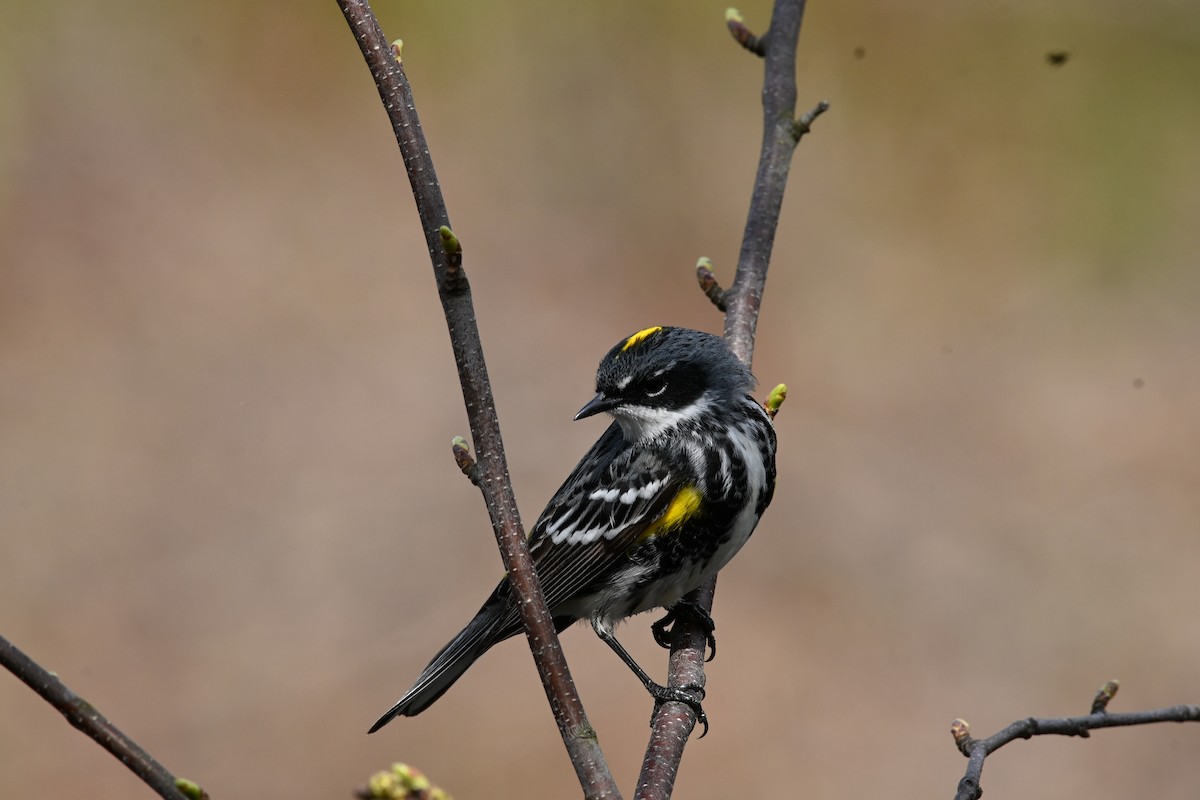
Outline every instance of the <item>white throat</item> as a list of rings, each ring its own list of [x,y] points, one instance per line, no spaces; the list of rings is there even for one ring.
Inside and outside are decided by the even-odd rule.
[[[698,418],[711,408],[711,401],[706,393],[693,403],[680,409],[651,408],[646,406],[624,405],[611,409],[610,413],[620,426],[626,440],[632,443],[657,438],[670,432],[682,425]]]

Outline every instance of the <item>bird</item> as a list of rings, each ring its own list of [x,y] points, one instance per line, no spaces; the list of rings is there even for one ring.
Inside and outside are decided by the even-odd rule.
[[[660,607],[668,614],[651,626],[657,643],[669,647],[667,626],[683,617],[700,623],[715,657],[714,624],[705,610],[681,599],[723,568],[751,536],[774,494],[776,439],[772,418],[752,396],[755,378],[720,336],[683,327],[655,326],[637,331],[614,345],[602,359],[596,372],[595,395],[574,417],[578,421],[605,412],[614,419],[552,497],[528,535],[528,545],[545,599],[559,633],[577,621],[585,621],[635,674],[658,704],[672,699],[689,705],[708,731],[701,687],[668,687],[655,682],[614,637],[614,625],[628,617]],[[487,649],[524,631],[516,596],[506,576],[501,580],[474,618],[432,659],[409,690],[369,728],[373,734],[397,716],[416,716],[436,701]]]

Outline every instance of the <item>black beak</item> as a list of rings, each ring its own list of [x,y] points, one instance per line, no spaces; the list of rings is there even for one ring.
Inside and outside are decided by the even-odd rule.
[[[611,409],[620,404],[620,400],[608,397],[602,392],[598,392],[595,397],[591,400],[578,412],[574,418],[577,421]]]

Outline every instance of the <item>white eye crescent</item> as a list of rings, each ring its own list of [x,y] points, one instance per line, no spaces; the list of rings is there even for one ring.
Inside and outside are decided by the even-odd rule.
[[[667,381],[663,378],[657,377],[652,379],[645,384],[644,393],[646,397],[657,397],[663,394],[667,387]]]

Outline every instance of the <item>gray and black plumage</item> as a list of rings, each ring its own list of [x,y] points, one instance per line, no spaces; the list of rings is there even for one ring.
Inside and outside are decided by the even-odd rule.
[[[703,721],[703,713],[694,694],[654,683],[612,636],[613,626],[623,618],[656,608],[689,611],[678,601],[721,569],[746,542],[774,495],[776,438],[770,416],[748,393],[755,386],[752,375],[718,336],[683,328],[657,327],[641,330],[614,346],[599,364],[595,397],[576,415],[577,420],[605,411],[615,419],[551,499],[530,533],[529,546],[546,601],[559,632],[578,620],[587,620],[599,636],[625,661],[657,700],[679,700],[692,706]],[[372,733],[397,716],[415,716],[435,701],[490,647],[524,630],[511,586],[505,578],[466,627],[435,656],[405,695],[370,728]]]

